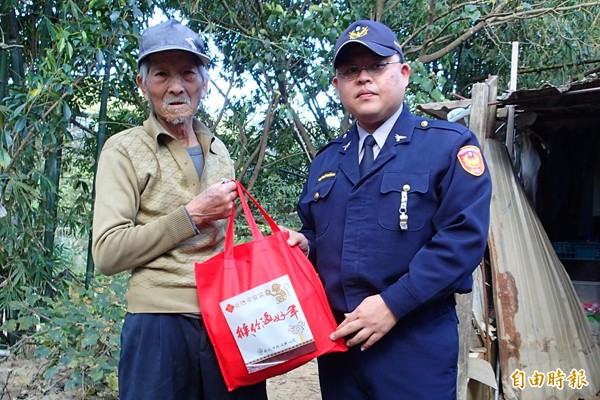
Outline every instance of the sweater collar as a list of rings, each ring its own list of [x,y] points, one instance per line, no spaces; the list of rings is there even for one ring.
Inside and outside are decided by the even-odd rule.
[[[156,145],[156,149],[158,148],[159,136],[164,135],[177,141],[177,139],[166,131],[157,119],[154,113],[151,113],[148,119],[144,121],[143,125],[145,130],[153,139]],[[214,135],[204,123],[195,118],[193,119],[193,128],[199,142],[204,149],[207,150],[214,139]]]

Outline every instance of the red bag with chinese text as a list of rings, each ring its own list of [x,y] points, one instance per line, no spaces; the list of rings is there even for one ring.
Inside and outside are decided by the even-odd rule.
[[[323,354],[348,350],[342,340],[330,341],[329,335],[337,326],[328,304],[322,284],[311,263],[297,246],[291,248],[287,243],[289,234],[280,230],[272,219],[240,183],[236,182],[239,198],[253,237],[252,241],[234,246],[234,213],[233,209],[229,222],[225,242],[225,251],[203,262],[195,264],[198,297],[204,322],[218,360],[222,374],[229,391],[239,387],[257,383],[292,370]],[[273,233],[264,238],[256,224],[246,200],[246,194],[267,221]]]

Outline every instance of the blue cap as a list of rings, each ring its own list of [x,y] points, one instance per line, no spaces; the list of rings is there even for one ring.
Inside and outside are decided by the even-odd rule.
[[[143,33],[140,40],[138,62],[138,67],[142,60],[149,55],[159,52],[171,50],[181,50],[190,52],[196,55],[205,66],[211,59],[204,53],[205,49],[205,45],[203,41],[196,32],[187,27],[182,25],[179,21],[171,19],[167,21],[147,28]]]
[[[336,62],[341,50],[348,44],[352,43],[356,43],[364,45],[377,54],[384,57],[389,57],[395,54],[399,54],[402,62],[403,56],[401,46],[396,36],[390,28],[383,24],[372,20],[360,20],[351,24],[341,35],[336,42],[333,61],[334,69],[336,66]]]

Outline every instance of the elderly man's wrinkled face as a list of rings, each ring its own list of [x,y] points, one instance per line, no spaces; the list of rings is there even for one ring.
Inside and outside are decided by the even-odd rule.
[[[138,85],[149,102],[158,119],[171,125],[178,125],[192,120],[198,108],[200,102],[206,91],[208,82],[204,82],[200,74],[196,57],[191,53],[185,51],[173,50],[149,55],[148,60],[150,65],[145,84],[138,75]]]

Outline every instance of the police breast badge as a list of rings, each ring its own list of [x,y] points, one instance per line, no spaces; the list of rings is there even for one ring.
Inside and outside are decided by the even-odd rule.
[[[484,173],[485,169],[485,165],[480,150],[477,146],[472,145],[468,145],[460,148],[457,155],[459,161],[464,170],[471,174],[475,176],[480,176]]]

